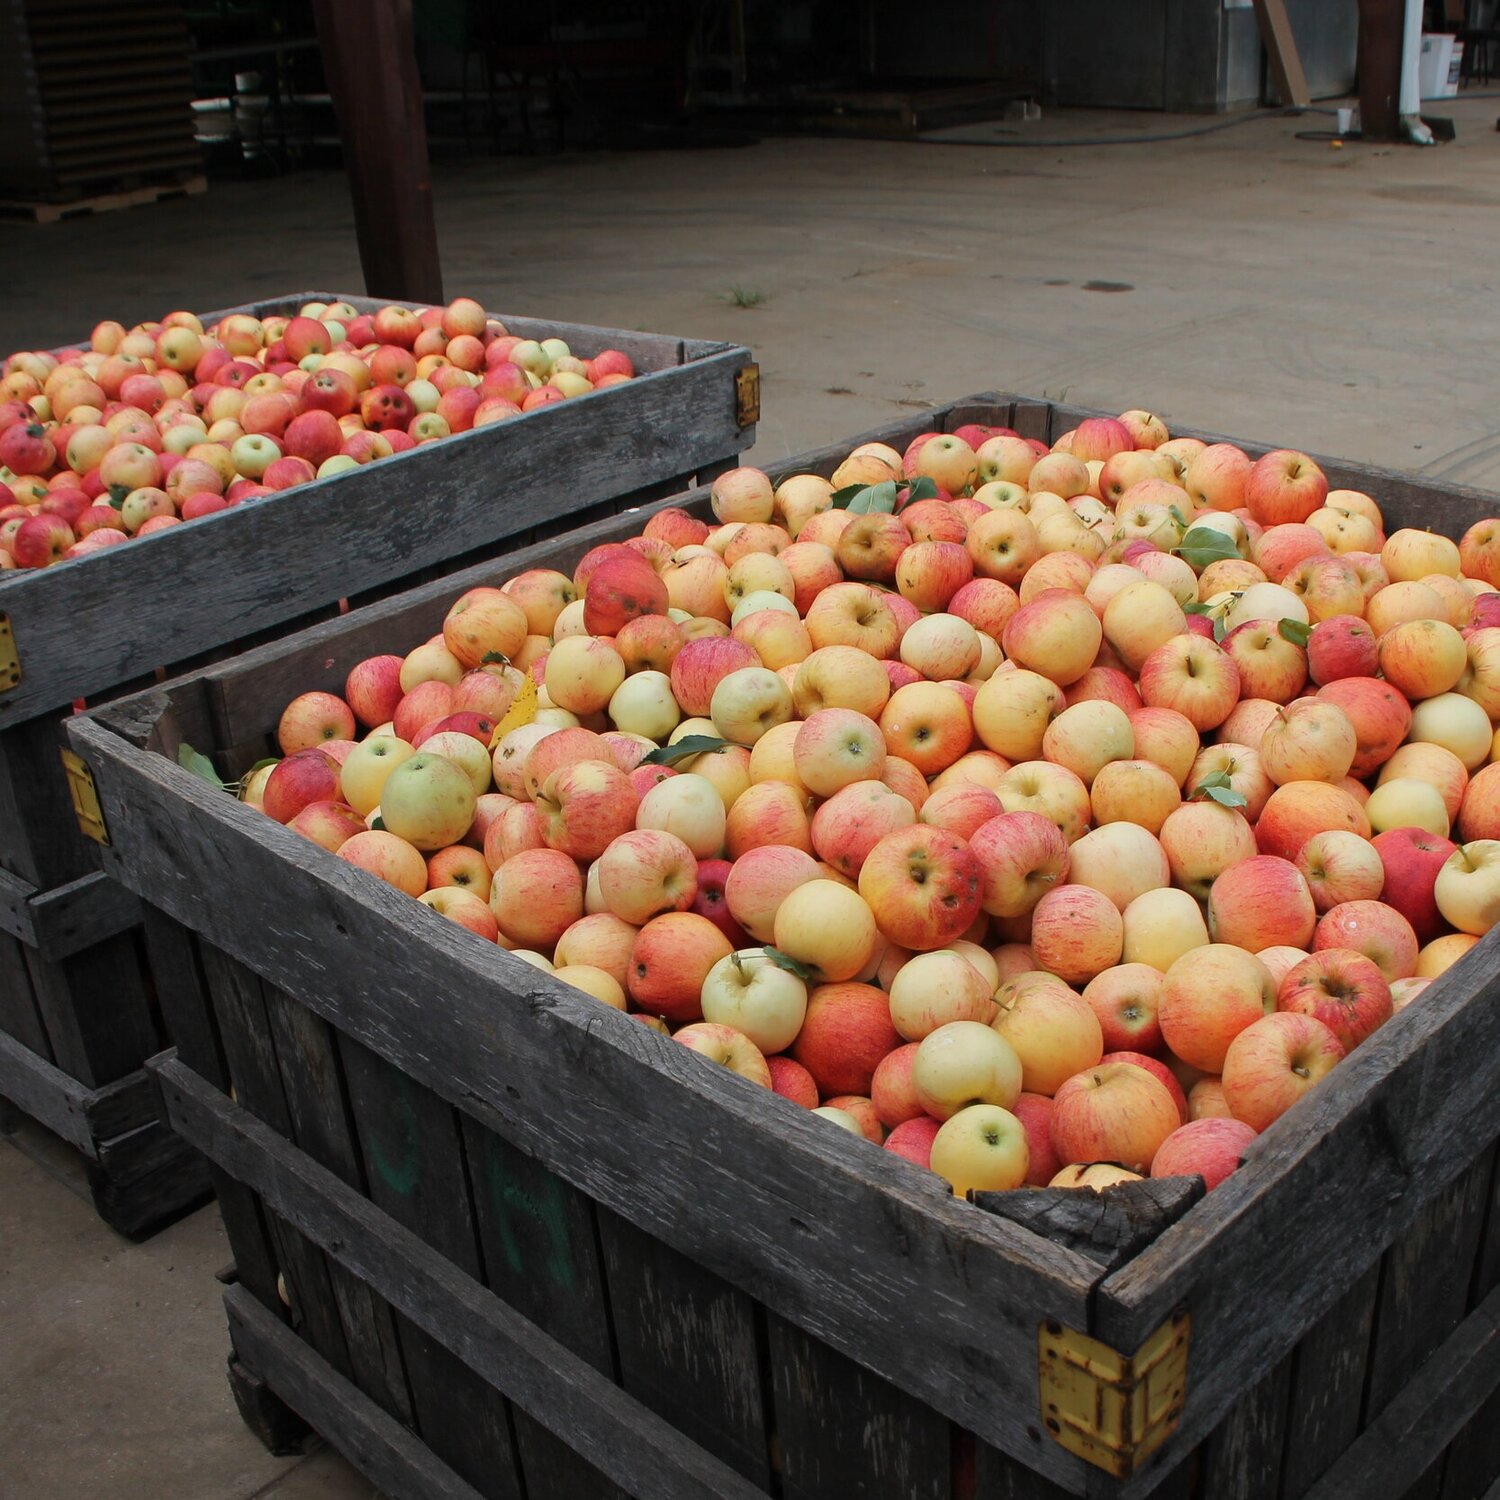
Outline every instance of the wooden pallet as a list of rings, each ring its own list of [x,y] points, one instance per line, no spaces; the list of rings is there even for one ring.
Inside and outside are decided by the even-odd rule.
[[[180,181],[156,184],[123,190],[99,193],[62,202],[0,199],[0,218],[30,222],[39,225],[53,224],[63,220],[147,205],[178,198],[196,196],[206,192],[208,185],[205,175],[196,175]]]
[[[98,846],[81,836],[60,754],[75,699],[103,702],[155,681],[160,667],[179,673],[338,616],[346,599],[363,604],[471,564],[504,540],[519,545],[667,494],[731,466],[755,433],[738,385],[753,362],[738,346],[506,316],[507,326],[522,337],[563,337],[586,355],[613,345],[631,355],[642,375],[610,391],[484,428],[212,518],[105,557],[0,578],[0,871],[0,1093],[81,1151],[104,1218],[131,1235],[156,1227],[203,1199],[202,1165],[157,1124],[155,1136],[138,1133],[154,1118],[143,1063],[169,1043],[135,899],[100,874]],[[378,301],[309,291],[205,315],[293,313],[307,301],[347,300],[370,312]],[[129,603],[144,597],[158,602],[144,613]]]
[[[1210,1195],[1178,1194],[1135,1236],[1051,1238],[1045,1223],[1081,1199],[1043,1192],[956,1203],[940,1179],[839,1132],[510,958],[188,775],[175,762],[180,742],[217,753],[225,773],[260,753],[292,693],[337,685],[356,659],[425,640],[457,591],[535,567],[570,567],[587,548],[640,532],[642,515],[619,517],[425,587],[71,722],[70,738],[93,772],[109,834],[108,866],[148,904],[146,933],[179,1054],[153,1062],[171,1123],[210,1159],[242,1286],[228,1299],[238,1361],[392,1493],[453,1496],[918,1497],[922,1500],[1226,1500],[1475,1500],[1500,1473],[1500,1009],[1500,938],[1492,937],[1252,1145],[1242,1168]],[[787,463],[826,473],[859,440],[904,445],[919,432],[984,421],[1050,440],[1092,413],[1016,397],[975,397]],[[1494,497],[1328,460],[1330,484],[1375,492],[1392,524],[1462,530]],[[1146,1390],[1157,1345],[1180,1382],[1156,1412],[1155,1449],[1108,1398]],[[1054,1369],[1073,1359],[1078,1440],[1065,1449]],[[228,881],[223,899],[204,900],[203,870]],[[702,490],[678,501],[705,513]]]

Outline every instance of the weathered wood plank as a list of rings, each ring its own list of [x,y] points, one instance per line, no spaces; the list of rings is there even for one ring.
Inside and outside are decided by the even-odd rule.
[[[306,610],[390,580],[662,476],[737,452],[747,439],[735,421],[734,374],[749,359],[746,350],[716,355],[390,457],[365,470],[312,483],[153,538],[57,568],[13,573],[0,580],[0,610],[9,616],[24,674],[16,688],[0,696],[0,726],[13,725],[81,697],[107,690],[146,669],[295,617]],[[170,610],[121,610],[118,600],[170,598]],[[527,500],[524,505],[489,500],[496,485]]]
[[[36,949],[24,949],[39,1014],[45,1027],[56,1065],[89,1087],[101,1087],[139,1069],[144,1060],[159,1049],[162,1041],[152,1015],[141,955],[131,932],[122,933],[56,961],[45,959]]]
[[[994,1500],[1064,1500],[1070,1493],[1038,1474],[1024,1462],[984,1443],[973,1443],[973,1489],[963,1487],[961,1466],[956,1466],[953,1500]],[[960,1445],[971,1436],[958,1431],[955,1436]],[[1043,1439],[1038,1429],[1038,1442]]]
[[[594,1207],[583,1194],[495,1133],[465,1115],[461,1120],[475,1219],[484,1261],[484,1283],[505,1303],[612,1381],[617,1375],[608,1293],[601,1263]],[[524,1410],[512,1410],[516,1450],[528,1495],[597,1494],[601,1500],[614,1500],[620,1491]]]
[[[293,1126],[282,1086],[262,984],[254,973],[215,950],[203,946],[200,957],[232,1089],[238,1104],[290,1140]],[[322,1251],[263,1203],[264,1220],[281,1276],[267,1306],[273,1308],[284,1299],[289,1305],[292,1323],[341,1374],[350,1375],[353,1368],[333,1279]],[[152,1067],[160,1087],[176,1064],[167,1060]]]
[[[758,1492],[456,1268],[395,1221],[292,1146],[248,1111],[238,1110],[179,1064],[166,1062],[159,1070],[173,1125],[239,1179],[263,1194],[269,1207],[321,1241],[350,1271],[367,1281],[403,1313],[453,1350],[463,1361],[632,1493],[648,1493],[666,1500],[749,1500]]]
[[[1308,1492],[1307,1500],[1365,1500],[1374,1495],[1403,1496],[1500,1384],[1500,1290],[1492,1291],[1414,1373],[1373,1424],[1364,1431],[1339,1462]]]
[[[352,1142],[335,1043],[327,1024],[275,988],[263,986],[266,1015],[293,1143],[354,1188],[360,1188],[363,1178],[357,1147]],[[389,1311],[363,1284],[330,1260],[327,1270],[349,1354],[351,1375],[362,1391],[398,1420],[411,1425],[412,1405],[398,1336]]]
[[[1451,1332],[1469,1309],[1469,1289],[1482,1233],[1494,1156],[1491,1148],[1426,1206],[1420,1216],[1386,1253],[1367,1378],[1365,1422],[1372,1421],[1401,1390],[1412,1373]]]
[[[35,994],[25,956],[25,947],[21,942],[5,934],[0,934],[0,1031],[16,1040],[45,1061],[51,1062],[53,1057],[45,1026],[36,1003]]]
[[[120,1137],[99,1143],[97,1160],[85,1163],[92,1199],[101,1218],[119,1233],[131,1239],[142,1239],[209,1200],[210,1184],[205,1164],[196,1151],[158,1120]]]
[[[1277,1494],[1286,1435],[1292,1370],[1290,1356],[1286,1357],[1237,1400],[1204,1445],[1201,1456],[1202,1492],[1216,1500],[1261,1500]]]
[[[786,1500],[842,1500],[853,1494],[865,1500],[948,1500],[951,1495],[950,1426],[933,1409],[914,1401],[895,1386],[773,1314],[767,1318],[768,1349],[782,1493]]]
[[[751,1299],[618,1216],[602,1209],[599,1214],[600,1241],[607,1270],[610,1310],[620,1368],[620,1382],[627,1391],[761,1488],[770,1485],[769,1373],[757,1333],[757,1312]]]
[[[1289,1399],[1281,1500],[1300,1500],[1327,1468],[1347,1449],[1359,1432],[1370,1341],[1380,1280],[1379,1264],[1371,1266],[1301,1339],[1294,1352],[1292,1393]]]
[[[0,1095],[86,1155],[93,1155],[97,1148],[88,1124],[87,1111],[88,1089],[5,1031],[0,1031]]]
[[[476,1491],[440,1463],[421,1442],[262,1309],[255,1300],[231,1287],[224,1299],[235,1349],[240,1360],[391,1500],[481,1500]]]
[[[33,894],[28,907],[33,934],[30,940],[44,958],[60,960],[122,933],[139,922],[142,908],[138,898],[97,870],[57,888]]]
[[[350,1144],[359,1154],[362,1179],[371,1202],[477,1282],[481,1271],[461,1140],[452,1108],[368,1050],[343,1037],[339,1044],[353,1128]],[[508,1500],[523,1493],[512,1443],[508,1405],[450,1350],[420,1326],[397,1313],[399,1334],[417,1427],[433,1453],[490,1500]],[[308,1025],[320,1028],[325,1024],[298,1006]],[[353,1188],[360,1180],[340,1175]]]
[[[65,740],[63,726],[70,713],[47,712],[26,722],[0,708],[0,866],[40,889],[51,889],[98,868],[97,849],[79,833],[58,753]],[[85,657],[93,651],[84,652],[64,628],[64,648]],[[28,575],[39,580],[55,570],[47,569]],[[8,607],[0,602],[0,614]]]
[[[1179,1441],[1186,1446],[1205,1436],[1247,1383],[1275,1363],[1457,1174],[1469,1167],[1500,1133],[1500,1011],[1475,1001],[1500,979],[1500,944],[1484,943],[1424,994],[1424,1007],[1408,1010],[1360,1047],[1329,1079],[1249,1146],[1242,1168],[1132,1262],[1101,1283],[1092,1331],[1118,1348],[1132,1350],[1179,1304],[1188,1305],[1193,1321],[1188,1407]],[[1252,1280],[1259,1289],[1254,1299],[1239,1294]]]
[[[147,904],[143,909],[142,939],[149,954],[158,997],[168,1029],[175,1040],[175,1053],[204,1080],[227,1095],[231,1085],[196,948],[196,941],[188,930]],[[277,1294],[278,1254],[260,1205],[254,1195],[210,1163],[209,1172],[219,1211],[235,1259],[240,1280],[274,1316],[286,1320],[290,1313]],[[147,1069],[156,1088],[153,1058]]]
[[[1098,1193],[1081,1193],[1070,1189],[1024,1188],[1003,1192],[981,1192],[973,1195],[977,1207],[1028,1228],[1111,1269],[1124,1263],[1184,1214],[1205,1195],[1203,1179],[1194,1177],[1151,1179],[1120,1184]]]
[[[1035,1327],[1041,1317],[1081,1327],[1097,1268],[1083,1258],[954,1201],[937,1180],[862,1142],[837,1138],[817,1121],[511,959],[214,790],[82,718],[75,729],[117,833],[110,864],[128,884],[223,948],[300,993],[324,1017],[487,1123],[589,1194],[872,1368],[903,1369],[907,1388],[987,1439],[1025,1453],[1036,1400]],[[198,898],[205,871],[233,871],[236,900],[205,904]],[[1061,1481],[1078,1480],[1081,1462],[1055,1447],[1037,1454],[1038,1465]],[[414,941],[423,944],[420,969],[409,962]],[[850,1274],[851,1247],[859,1247],[859,1274]]]

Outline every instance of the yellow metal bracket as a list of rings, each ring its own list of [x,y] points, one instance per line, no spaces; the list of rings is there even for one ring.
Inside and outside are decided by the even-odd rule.
[[[1045,1428],[1063,1448],[1119,1479],[1130,1477],[1177,1427],[1185,1403],[1190,1317],[1182,1310],[1159,1328],[1132,1356],[1123,1356],[1108,1345],[1053,1321],[1040,1325],[1038,1337],[1038,1367],[1041,1410]]]
[[[736,396],[736,414],[738,426],[743,429],[758,422],[761,414],[760,395],[760,371],[757,363],[750,363],[741,368],[735,376]]]
[[[61,748],[60,754],[67,778],[73,806],[80,830],[86,836],[103,845],[108,845],[110,841],[91,770],[77,754],[69,749]]]
[[[22,679],[21,663],[8,615],[0,611],[0,693],[7,692],[18,686]]]

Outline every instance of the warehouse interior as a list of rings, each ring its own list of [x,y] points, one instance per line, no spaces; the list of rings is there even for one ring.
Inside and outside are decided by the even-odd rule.
[[[424,300],[471,296],[492,311],[749,345],[760,363],[761,417],[749,463],[762,465],[975,391],[1005,391],[1112,411],[1144,407],[1165,421],[1479,489],[1500,489],[1494,229],[1500,198],[1500,21],[1490,0],[1427,4],[1419,28],[1445,69],[1415,111],[1397,108],[1403,7],[1343,0],[1287,0],[1270,8],[1289,31],[1304,101],[1295,109],[1260,0],[954,0],[939,7],[752,0],[504,7],[467,0],[392,5],[410,19],[416,122],[391,85],[356,142],[330,83],[330,36],[343,34],[342,89],[378,94],[386,53],[360,55],[329,4],[164,2],[123,7],[145,57],[144,88],[96,132],[29,101],[20,40],[5,44],[0,162],[0,350],[74,345],[96,322],[234,305],[298,289]],[[77,1155],[0,1098],[0,1491],[37,1500],[97,1493],[115,1500],[371,1500],[373,1484],[318,1438],[274,1456],[244,1429],[223,1375],[226,1346],[218,1280],[232,1257],[212,1203],[137,1244],[96,1218]],[[43,63],[46,3],[16,0],[0,25],[25,25]],[[356,164],[396,132],[414,156]]]

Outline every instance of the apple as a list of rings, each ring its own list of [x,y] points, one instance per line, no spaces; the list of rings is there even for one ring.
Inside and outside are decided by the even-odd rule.
[[[1263,854],[1276,856],[1288,861],[1294,860],[1308,840],[1318,833],[1336,829],[1351,831],[1363,838],[1370,837],[1370,822],[1360,802],[1342,787],[1316,781],[1294,781],[1278,787],[1268,800],[1255,826],[1255,838]]]
[[[1245,507],[1258,524],[1268,527],[1291,522],[1301,522],[1321,507],[1328,492],[1328,482],[1318,465],[1305,454],[1292,450],[1274,450],[1254,462],[1244,480],[1243,498]]]
[[[1023,811],[1002,814],[977,828],[970,841],[970,850],[979,863],[981,879],[980,903],[983,910],[997,917],[1021,917],[1031,911],[1046,893],[1066,877],[1068,862],[1068,844],[1054,823],[1037,813]]]
[[[1071,770],[1087,785],[1091,785],[1100,771],[1110,762],[1131,759],[1135,750],[1134,735],[1127,712],[1112,702],[1091,700],[1072,704],[1050,721],[1043,734],[1042,751],[1044,758]]]
[[[370,830],[355,835],[343,842],[336,852],[337,857],[366,871],[409,896],[418,897],[424,892],[426,881],[426,867],[420,853],[405,841],[383,830]]]
[[[1122,961],[1129,966],[1143,965],[1164,974],[1181,955],[1210,941],[1202,910],[1196,899],[1186,891],[1165,887],[1146,891],[1130,902],[1122,912]]]
[[[1013,766],[999,780],[996,791],[1005,812],[1035,812],[1051,820],[1070,844],[1079,839],[1089,826],[1090,803],[1088,790],[1074,774],[1063,767],[1039,759]]]
[[[738,1028],[765,1054],[780,1053],[794,1041],[801,1028],[807,1009],[807,987],[799,977],[773,962],[763,950],[747,949],[732,953],[716,962],[704,979],[701,992],[701,1009],[706,1020]]]
[[[1255,1129],[1243,1121],[1230,1118],[1202,1117],[1181,1126],[1164,1140],[1152,1161],[1151,1177],[1200,1176],[1207,1190],[1215,1188],[1237,1169],[1245,1151],[1256,1136]]]
[[[1003,983],[995,994],[998,1011],[991,1025],[1011,1045],[1022,1066],[1022,1085],[1026,1091],[1051,1097],[1066,1079],[1098,1062],[1104,1049],[1101,1021],[1093,1009],[1082,997],[1059,981],[1029,984],[1019,979]]]
[[[773,934],[775,947],[790,958],[816,969],[824,979],[833,982],[850,980],[862,972],[876,951],[877,935],[875,918],[859,894],[832,880],[818,878],[798,885],[785,895],[775,913]]]
[[[869,1097],[874,1071],[881,1061],[903,1043],[891,1022],[887,997],[882,990],[860,983],[836,983],[817,986],[809,993],[806,1018],[791,1050],[793,1058],[811,1073],[823,1098],[849,1093]]]
[[[284,756],[332,740],[351,740],[356,732],[355,716],[349,706],[340,698],[327,692],[311,692],[301,694],[292,700],[283,711],[277,727],[277,742]]]
[[[884,1143],[884,1149],[902,1157],[920,1167],[931,1169],[931,1152],[933,1143],[941,1128],[939,1122],[923,1114],[898,1125],[891,1130]]]
[[[1226,943],[1212,943],[1187,952],[1166,971],[1157,1015],[1164,1040],[1176,1056],[1193,1067],[1215,1074],[1221,1070],[1227,1049],[1239,1033],[1276,1007],[1276,986],[1268,969],[1254,954]]]
[[[1364,810],[1373,832],[1377,835],[1398,828],[1417,828],[1439,837],[1446,837],[1450,828],[1450,814],[1442,792],[1430,783],[1413,777],[1384,778],[1364,804]]]
[[[1216,944],[1232,944],[1252,953],[1278,943],[1304,947],[1311,939],[1317,922],[1317,910],[1306,880],[1295,865],[1276,856],[1260,855],[1226,869],[1214,882],[1208,897],[1208,928]]]
[[[1387,869],[1381,853],[1378,837],[1373,843],[1348,830],[1326,830],[1313,835],[1302,847],[1295,860],[1296,867],[1306,882],[1317,910],[1321,914],[1346,901],[1379,899],[1386,882]]]
[[[820,796],[829,797],[851,783],[864,780],[878,780],[883,770],[887,753],[886,743],[879,725],[865,714],[845,708],[826,708],[813,711],[797,729],[793,753],[797,775],[808,789]]]
[[[1094,818],[1100,824],[1123,821],[1137,824],[1153,835],[1159,835],[1168,817],[1181,805],[1182,797],[1179,785],[1168,771],[1148,760],[1128,759],[1109,762],[1099,771],[1089,789]]]
[[[1003,1107],[987,1104],[973,1104],[948,1117],[933,1136],[928,1155],[930,1168],[948,1181],[958,1198],[972,1191],[1002,1191],[1021,1186],[1027,1179],[1030,1160],[1026,1129],[1016,1117]]]
[[[973,731],[970,709],[966,697],[950,684],[916,681],[896,688],[879,719],[888,754],[908,761],[924,775],[933,775],[947,768],[971,748]]]
[[[953,1020],[976,1020],[988,1025],[995,1017],[994,985],[978,967],[953,948],[912,955],[901,965],[888,986],[892,1022],[900,1034],[909,1041],[919,1041],[939,1027]]]
[[[1084,989],[1083,997],[1100,1023],[1103,1051],[1131,1050],[1148,1053],[1158,1050],[1163,1044],[1158,1015],[1164,984],[1162,971],[1145,963],[1127,961],[1095,976]]]
[[[972,716],[974,732],[985,746],[1012,761],[1028,761],[1040,758],[1045,733],[1049,725],[1067,706],[1063,690],[1048,677],[1037,672],[1017,670],[996,674],[980,687],[974,703]]]
[[[1343,948],[1360,953],[1376,962],[1388,983],[1415,974],[1419,946],[1413,927],[1400,912],[1379,901],[1357,900],[1336,905],[1319,920],[1313,942],[1314,951]]]
[[[1232,659],[1215,642],[1194,634],[1182,634],[1161,645],[1147,657],[1140,670],[1139,687],[1143,701],[1149,707],[1170,708],[1183,715],[1199,733],[1215,728],[1226,719],[1240,696],[1239,673]]]
[[[801,1108],[814,1111],[818,1106],[819,1096],[817,1086],[807,1069],[789,1057],[771,1056],[766,1058],[772,1090]]]
[[[683,1027],[673,1034],[673,1040],[715,1063],[759,1086],[770,1089],[771,1081],[767,1060],[751,1040],[732,1026],[698,1022]]]
[[[884,938],[914,951],[942,948],[964,933],[980,912],[982,873],[978,859],[964,840],[946,830],[919,824],[887,834],[870,851],[859,872],[859,894]]]
[[[1351,1051],[1392,1015],[1390,987],[1375,962],[1351,950],[1328,948],[1316,952],[1294,966],[1278,986],[1278,1010],[1315,1016],[1333,1031],[1346,1051]]]
[[[930,1033],[919,1044],[911,1066],[912,1087],[925,1112],[940,1120],[948,1120],[962,1110],[977,1103],[1009,1108],[1021,1093],[1022,1065],[1010,1044],[994,1030],[980,1022],[960,1020],[947,1023]]]
[[[1118,1163],[1130,1171],[1146,1172],[1162,1143],[1182,1124],[1178,1106],[1160,1080],[1133,1063],[1113,1063],[1094,1066],[1067,1079],[1056,1092],[1051,1123],[1052,1143],[1060,1160],[1072,1164],[1100,1162]]]
[[[697,893],[697,861],[690,848],[677,836],[662,830],[646,829],[623,834],[612,841],[598,860],[600,894],[608,910],[620,919],[640,926],[662,912],[687,912]]]
[[[1063,589],[1046,590],[1022,606],[1005,626],[1002,642],[1007,657],[1021,667],[1038,673],[1063,688],[1078,679],[1094,663],[1104,634],[1100,620],[1082,596]]]
[[[1459,846],[1443,864],[1437,875],[1434,888],[1435,901],[1443,918],[1461,933],[1482,937],[1500,918],[1500,841],[1479,838]]]
[[[1350,614],[1321,619],[1312,629],[1306,648],[1309,674],[1319,686],[1347,677],[1373,677],[1378,667],[1379,657],[1376,636],[1369,624],[1359,615]]]
[[[1109,897],[1121,912],[1139,896],[1166,886],[1170,883],[1170,865],[1161,844],[1145,829],[1129,821],[1102,825],[1076,840],[1069,850],[1069,882],[1091,887]]]
[[[692,911],[671,911],[650,918],[636,936],[626,983],[632,1003],[644,1013],[659,1015],[672,1023],[697,1020],[703,1015],[701,999],[706,980],[716,964],[732,953],[728,939],[714,923]]]
[[[1224,1096],[1233,1116],[1258,1132],[1265,1130],[1345,1057],[1344,1048],[1332,1031],[1315,1017],[1296,1013],[1279,1013],[1262,1017],[1235,1037],[1226,1054],[1221,1081]]]
[[[1447,923],[1437,904],[1435,886],[1438,875],[1457,847],[1450,839],[1419,828],[1407,827],[1382,831],[1370,843],[1382,865],[1383,887],[1373,894],[1403,916],[1411,925],[1418,942],[1424,944],[1439,936]],[[1369,891],[1343,899],[1374,899]]]
[[[513,946],[552,952],[565,931],[584,915],[584,881],[576,863],[567,855],[552,849],[529,849],[515,855],[494,871],[489,902],[502,935]]]
[[[811,853],[812,848],[807,795],[797,788],[782,782],[771,781],[752,785],[735,799],[726,820],[725,851],[730,860],[737,861],[750,850],[767,845],[788,845]]]
[[[1413,706],[1410,723],[1409,742],[1435,745],[1444,748],[1457,758],[1468,771],[1477,771],[1490,758],[1492,747],[1492,728],[1486,708],[1463,692],[1441,693]]]
[[[805,721],[823,709],[846,709],[876,719],[890,697],[890,682],[880,663],[865,652],[849,645],[832,645],[813,651],[798,667],[792,688],[795,711]]]
[[[1056,974],[1070,984],[1083,984],[1120,962],[1123,944],[1123,922],[1118,907],[1110,897],[1090,887],[1076,884],[1058,885],[1042,897],[1032,912],[1031,943],[1040,967]]]
[[[309,747],[287,756],[272,768],[264,784],[263,803],[264,811],[277,822],[288,824],[310,803],[340,800],[340,783],[341,767],[335,758],[320,747]]]
[[[607,912],[597,912],[584,915],[572,923],[557,941],[554,956],[558,965],[595,968],[612,975],[623,991],[628,982],[630,964],[637,934],[637,928]]]

